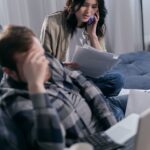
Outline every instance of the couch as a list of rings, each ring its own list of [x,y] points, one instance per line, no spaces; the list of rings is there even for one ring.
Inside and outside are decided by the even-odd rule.
[[[142,51],[138,52],[134,52],[120,55],[118,61],[112,68],[110,71],[111,72],[118,72],[123,75],[125,83],[124,88],[131,89],[150,89],[150,52]],[[0,80],[2,76],[2,72],[0,68]]]
[[[150,89],[150,52],[146,51],[141,51],[139,52],[134,52],[120,55],[119,58],[118,62],[114,65],[110,71],[114,72],[118,72],[122,74],[124,78],[125,83],[124,88],[129,89]]]

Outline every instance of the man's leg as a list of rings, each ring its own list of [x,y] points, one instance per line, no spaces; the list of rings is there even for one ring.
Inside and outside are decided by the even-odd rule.
[[[110,107],[110,108],[115,116],[117,120],[118,121],[122,120],[124,118],[127,104],[128,96],[129,95],[120,95],[122,96],[110,97],[106,99],[106,100],[108,104]]]
[[[100,89],[103,93],[106,98],[106,101],[110,107],[111,110],[115,116],[117,120],[118,121],[124,118],[125,114],[126,107],[127,103],[128,96],[126,95],[121,96],[117,96],[121,90],[124,85],[124,80],[122,75],[114,72],[115,73],[107,73],[103,75],[99,78],[98,79],[94,78],[87,78],[94,82],[96,86],[100,88]]]

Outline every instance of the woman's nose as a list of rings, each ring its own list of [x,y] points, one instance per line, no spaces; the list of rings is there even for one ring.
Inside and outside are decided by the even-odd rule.
[[[87,13],[91,13],[92,12],[92,8],[93,7],[90,6],[86,7],[86,11]]]

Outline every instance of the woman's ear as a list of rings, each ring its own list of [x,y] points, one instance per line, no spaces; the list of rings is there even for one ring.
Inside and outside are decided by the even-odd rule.
[[[18,80],[18,77],[16,71],[10,69],[6,67],[2,67],[3,72],[7,74],[9,76],[15,80]]]

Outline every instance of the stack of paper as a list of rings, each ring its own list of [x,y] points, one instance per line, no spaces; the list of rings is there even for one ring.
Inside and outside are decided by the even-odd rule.
[[[78,63],[80,67],[80,69],[83,73],[85,75],[91,77],[97,78],[101,76],[101,75],[107,71],[116,63],[118,59],[117,59],[118,57],[111,53],[105,52],[99,52],[101,51],[91,47],[78,47],[75,51],[72,61],[73,62]]]

